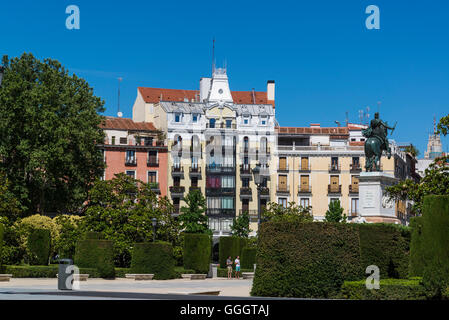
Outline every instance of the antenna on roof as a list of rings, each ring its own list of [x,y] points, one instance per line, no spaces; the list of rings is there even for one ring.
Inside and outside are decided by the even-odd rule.
[[[345,112],[346,118],[345,117],[346,127],[348,127],[349,122],[348,115],[348,111]]]
[[[120,110],[120,84],[123,79],[120,76],[118,79],[118,110],[117,115],[118,117],[122,117],[123,115],[121,111]]]

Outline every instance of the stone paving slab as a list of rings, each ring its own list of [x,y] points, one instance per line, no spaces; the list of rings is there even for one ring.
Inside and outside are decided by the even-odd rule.
[[[119,278],[112,280],[93,278],[88,281],[79,283],[79,290],[87,292],[102,292],[152,294],[172,294],[175,292],[199,292],[220,291],[220,296],[237,297],[250,297],[250,292],[252,285],[252,280],[243,280],[220,278],[201,280],[203,281],[193,281],[184,279],[162,280],[157,280],[137,282],[133,279]],[[17,296],[9,299],[19,299],[19,295],[9,294],[7,293],[14,293],[18,294],[31,292],[34,294],[53,292],[58,293],[57,286],[57,279],[35,278],[13,278],[8,282],[0,282],[0,299],[7,299],[11,296]]]

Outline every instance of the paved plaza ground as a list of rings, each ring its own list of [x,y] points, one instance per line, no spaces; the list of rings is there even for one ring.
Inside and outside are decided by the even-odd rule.
[[[50,299],[60,300],[71,299],[173,299],[191,299],[195,297],[200,299],[209,298],[249,299],[252,285],[252,280],[235,279],[229,280],[225,278],[218,278],[202,280],[188,280],[184,279],[162,280],[137,281],[130,279],[118,278],[114,280],[97,279],[93,278],[86,281],[79,282],[80,286],[79,291],[61,291],[57,290],[57,279],[53,278],[13,278],[8,282],[0,282],[0,300],[19,299],[33,300]],[[208,291],[220,291],[219,297],[207,296],[193,296],[185,294],[198,293]]]

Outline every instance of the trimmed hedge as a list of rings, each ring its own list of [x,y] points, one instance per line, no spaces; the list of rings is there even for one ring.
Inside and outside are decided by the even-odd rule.
[[[436,298],[448,298],[449,290],[449,196],[425,196],[423,203],[422,227],[421,242],[421,255],[424,261],[423,272],[423,284],[428,293],[429,297]]]
[[[184,234],[184,255],[183,259],[185,269],[190,269],[195,270],[195,273],[200,273],[204,274],[209,272],[209,268],[211,257],[211,237],[206,234]]]
[[[409,256],[410,232],[408,228],[391,224],[385,224],[379,223],[377,224],[355,224],[359,231],[361,254],[361,265],[364,269],[371,265],[379,266],[381,278],[408,278],[409,270]]]
[[[257,248],[252,248],[246,247],[242,249],[241,256],[241,268],[244,269],[249,269],[253,270],[254,269],[254,265],[256,262],[256,258]]]
[[[90,231],[86,231],[84,235],[84,239],[94,239],[99,240],[103,239],[102,233],[98,232]]]
[[[79,268],[97,268],[99,277],[106,278],[115,278],[114,259],[113,246],[113,242],[109,240],[85,239],[81,240],[77,243],[74,262]]]
[[[132,252],[131,268],[130,269],[131,273],[143,274],[145,273],[150,274],[154,274],[154,279],[160,280],[176,278],[174,270],[175,262],[173,256],[173,248],[171,244],[167,242],[157,242],[155,243],[135,243]]]
[[[257,265],[251,295],[256,296],[285,297],[320,298],[326,298],[334,296],[339,292],[344,281],[358,280],[365,277],[360,264],[360,251],[359,236],[356,228],[348,224],[317,222],[294,223],[288,222],[266,222],[261,225],[257,258]]]
[[[226,266],[226,261],[229,256],[234,261],[238,255],[241,259],[242,250],[247,244],[247,239],[239,237],[231,236],[224,236],[219,238],[219,262],[220,266]]]
[[[423,276],[424,265],[425,263],[424,259],[424,255],[422,245],[422,230],[423,220],[422,216],[420,216],[411,218],[410,223],[411,231],[410,254],[410,263],[409,270],[410,276]]]
[[[58,273],[58,265],[50,265],[48,266],[4,266],[2,272],[13,275],[13,278],[56,278],[56,274]],[[89,274],[91,278],[99,277],[96,269],[90,268],[80,268],[80,274]]]
[[[195,272],[195,270],[191,269],[184,269],[184,267],[180,267],[178,266],[174,268],[174,270],[176,278],[182,278],[182,274],[194,274]]]
[[[365,300],[425,300],[426,298],[425,290],[421,283],[420,278],[416,278],[412,279],[380,279],[379,288],[370,290],[366,288],[366,280],[356,281],[350,281],[352,282],[345,281],[342,287],[341,292],[336,298],[344,299]]]
[[[51,246],[51,235],[50,230],[46,229],[32,229],[29,234],[27,240],[27,259],[30,265],[39,265],[43,266],[48,265],[49,261],[50,252]]]

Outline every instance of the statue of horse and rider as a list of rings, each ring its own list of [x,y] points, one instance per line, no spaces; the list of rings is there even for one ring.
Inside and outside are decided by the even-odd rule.
[[[390,132],[393,132],[396,126],[390,128],[387,123],[382,121],[379,117],[379,113],[375,112],[375,118],[370,122],[370,126],[366,129],[362,130],[363,136],[367,138],[364,145],[364,148],[366,160],[365,168],[367,172],[370,171],[380,171],[380,166],[379,164],[383,151],[386,151],[389,160],[391,157],[391,151],[387,137],[388,129],[393,130]]]

